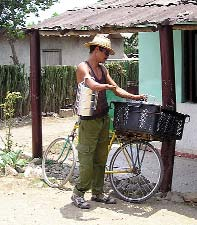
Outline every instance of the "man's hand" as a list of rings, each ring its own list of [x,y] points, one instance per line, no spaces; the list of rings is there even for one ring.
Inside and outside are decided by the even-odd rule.
[[[115,85],[106,84],[106,90],[110,90],[114,91],[115,90],[117,86]]]
[[[147,95],[143,94],[139,95],[133,95],[136,96],[132,99],[137,100],[138,100],[141,101],[139,100],[143,101],[147,101],[147,97],[148,99]]]

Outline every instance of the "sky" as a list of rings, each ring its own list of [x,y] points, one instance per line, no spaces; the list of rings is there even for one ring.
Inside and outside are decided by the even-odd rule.
[[[43,21],[44,19],[51,18],[51,17],[55,12],[59,14],[60,14],[69,9],[72,9],[76,7],[79,8],[89,5],[91,5],[97,2],[97,0],[59,0],[59,3],[55,3],[50,9],[44,11],[40,11],[39,14],[41,16],[37,17],[34,17],[36,16],[32,15],[27,19],[26,24],[34,22],[35,24],[39,22],[37,21]]]

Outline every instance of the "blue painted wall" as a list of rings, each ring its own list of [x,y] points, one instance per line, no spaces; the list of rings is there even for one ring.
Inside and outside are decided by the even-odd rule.
[[[162,101],[161,76],[161,66],[160,49],[159,32],[148,32],[144,33],[139,33],[139,92],[144,93],[155,96],[157,101],[160,102]],[[173,31],[174,47],[175,76],[176,88],[176,97],[177,103],[182,101],[183,97],[182,96],[182,38],[181,31]]]

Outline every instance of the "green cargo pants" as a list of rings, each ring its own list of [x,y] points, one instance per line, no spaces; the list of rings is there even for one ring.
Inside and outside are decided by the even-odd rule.
[[[107,159],[108,154],[109,134],[109,117],[108,115],[101,118],[97,118],[93,120],[81,120],[79,128],[79,142],[77,148],[78,152],[79,164],[80,164],[79,169],[79,179],[74,189],[74,193],[82,197],[87,190],[92,189],[92,194],[98,194],[103,193],[104,179],[105,167]]]

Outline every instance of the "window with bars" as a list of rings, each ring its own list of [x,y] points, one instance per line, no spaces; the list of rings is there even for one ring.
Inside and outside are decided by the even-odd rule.
[[[52,66],[53,65],[62,65],[62,53],[61,49],[43,49],[42,52],[42,66],[48,65]]]

